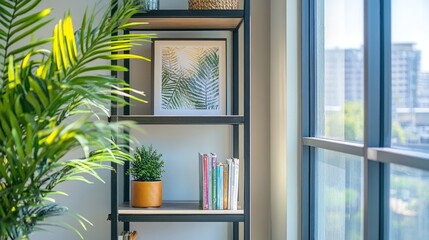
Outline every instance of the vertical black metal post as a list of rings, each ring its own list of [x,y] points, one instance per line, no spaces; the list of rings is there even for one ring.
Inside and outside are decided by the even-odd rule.
[[[232,72],[233,76],[232,81],[232,115],[239,115],[239,38],[238,29],[237,29],[233,31],[233,56],[232,63],[233,61]],[[233,154],[234,158],[239,158],[239,125],[233,125]]]
[[[117,224],[118,220],[117,197],[117,164],[115,163],[111,163],[113,169],[111,173],[111,214],[110,218],[111,222],[111,238],[112,240],[116,240],[118,237],[118,233]]]
[[[250,0],[245,0],[244,5],[244,116],[245,120],[244,129],[244,194],[244,209],[245,213],[244,228],[244,240],[251,240],[250,230],[251,224],[251,181],[250,177],[251,169],[251,156],[250,152],[251,148],[251,83],[251,31]]]
[[[232,50],[233,51],[232,62],[233,65],[232,68],[232,115],[239,115],[239,36],[238,29],[234,29],[232,39],[233,43]],[[233,125],[233,158],[239,158],[239,125]],[[234,221],[233,226],[233,240],[239,240],[239,223]]]
[[[123,201],[125,202],[129,202],[130,200],[130,176],[126,173],[130,167],[130,163],[127,160],[124,164],[124,177],[123,175],[124,183],[124,188]],[[128,84],[130,84],[130,72],[129,70],[125,72],[124,73],[124,81]],[[130,115],[130,105],[126,105],[124,107],[124,115]],[[130,60],[125,58],[124,62],[124,66],[128,69],[130,69]],[[124,231],[129,231],[130,229],[130,223],[128,222],[124,222]],[[127,141],[123,144],[127,146],[128,146],[128,151],[130,151],[130,143],[131,142]],[[129,97],[124,97],[125,101],[129,104],[131,102],[130,101]],[[125,30],[123,34],[129,34],[130,32],[129,30]],[[125,51],[125,54],[129,54],[131,52],[129,51]],[[129,135],[129,129],[124,132]],[[127,94],[130,91],[126,91]]]
[[[113,169],[111,172],[111,213],[110,217],[111,223],[111,240],[117,240],[118,236],[118,231],[117,226],[118,220],[118,216],[117,193],[118,189],[117,184],[117,168],[118,170],[117,164],[112,162],[111,165]],[[118,4],[117,0],[112,0],[111,3],[112,8],[111,11],[111,15],[113,15],[117,10],[117,4]],[[111,115],[117,115],[117,113],[116,102],[111,101]],[[111,74],[113,77],[117,77],[117,72],[113,71],[112,70]],[[117,65],[117,61],[112,59],[111,64],[113,65]],[[113,35],[117,35],[116,33]]]
[[[235,240],[239,240],[239,222],[233,222],[233,236],[232,234],[233,238],[231,239]]]

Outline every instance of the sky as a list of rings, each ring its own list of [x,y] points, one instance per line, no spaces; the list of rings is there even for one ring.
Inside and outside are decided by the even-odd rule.
[[[392,43],[416,43],[416,49],[421,50],[421,68],[423,72],[429,72],[429,0],[392,0]],[[364,21],[363,0],[325,0],[325,48],[359,48],[363,45],[364,37],[364,32],[363,25]]]

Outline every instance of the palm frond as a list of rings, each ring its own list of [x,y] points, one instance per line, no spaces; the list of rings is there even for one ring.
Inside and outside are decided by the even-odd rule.
[[[71,16],[67,16],[56,25],[51,38],[34,41],[25,47],[13,47],[29,32],[36,31],[47,23],[49,9],[34,13],[30,11],[42,0],[8,0],[0,2],[0,63],[1,71],[0,86],[0,240],[4,236],[14,239],[27,235],[37,228],[38,224],[50,217],[62,214],[68,209],[49,202],[51,195],[59,193],[54,189],[61,183],[67,181],[78,181],[89,182],[93,179],[103,181],[99,175],[98,170],[112,170],[108,163],[112,162],[120,164],[133,158],[110,139],[113,134],[121,142],[133,140],[122,131],[133,127],[132,123],[126,122],[110,123],[100,120],[101,116],[108,116],[109,110],[105,107],[113,100],[125,106],[124,97],[131,97],[143,103],[144,92],[135,91],[123,80],[110,76],[100,75],[98,71],[127,71],[125,68],[99,64],[97,60],[126,59],[134,58],[148,60],[144,57],[120,53],[147,40],[151,35],[135,34],[125,34],[120,37],[112,35],[125,27],[128,18],[138,11],[131,0],[127,0],[117,6],[117,12],[110,17],[110,8],[103,14],[100,22],[96,24],[94,18],[95,12],[85,12],[80,31],[74,32]],[[74,149],[81,149],[82,157],[75,159],[64,159],[67,153]],[[52,50],[36,49],[46,43],[52,43]],[[130,91],[139,94],[131,96]]]
[[[50,22],[49,15],[52,9],[44,9],[35,13],[33,9],[42,1],[40,0],[28,0],[24,1],[16,0],[4,0],[0,2],[0,79],[0,88],[3,88],[3,76],[8,72],[6,70],[10,56],[14,56],[18,59],[27,54],[29,50],[36,48],[48,42],[48,39],[32,40],[31,43],[24,46],[19,46],[18,43],[29,36],[36,32],[36,31]]]

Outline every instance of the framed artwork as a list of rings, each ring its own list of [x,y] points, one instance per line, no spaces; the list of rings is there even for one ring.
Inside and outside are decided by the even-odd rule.
[[[153,93],[154,115],[226,115],[226,39],[153,39],[153,69],[154,89]]]

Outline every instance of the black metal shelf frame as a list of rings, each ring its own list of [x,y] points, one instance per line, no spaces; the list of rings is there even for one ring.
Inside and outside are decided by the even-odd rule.
[[[154,10],[152,11],[148,11],[144,13],[138,13],[133,16],[133,18],[149,18],[153,17],[160,18],[208,18],[206,17],[213,18],[244,18],[244,10]]]
[[[209,215],[205,214],[147,214],[143,215],[133,214],[118,214],[118,221],[123,222],[238,222],[244,222],[244,214],[213,214]]]
[[[232,125],[233,129],[233,156],[238,158],[240,145],[239,138],[239,129],[240,125],[244,126],[243,130],[244,138],[243,146],[244,152],[244,193],[243,206],[244,214],[120,214],[118,211],[118,205],[117,196],[118,190],[117,171],[113,171],[111,175],[112,179],[111,184],[111,212],[108,217],[111,222],[111,239],[116,240],[118,235],[118,222],[124,222],[124,230],[129,230],[129,222],[228,222],[232,223],[232,240],[239,240],[239,222],[243,222],[244,231],[244,240],[250,240],[250,223],[251,219],[250,204],[250,178],[251,164],[250,143],[251,145],[250,120],[251,111],[250,104],[251,83],[250,70],[250,60],[251,56],[250,49],[251,44],[250,11],[250,0],[244,0],[244,10],[160,10],[137,14],[132,18],[155,18],[164,19],[171,18],[196,19],[200,18],[239,19],[238,24],[230,28],[211,28],[207,29],[199,28],[194,29],[186,28],[182,29],[178,28],[146,29],[132,29],[132,31],[183,31],[219,30],[232,32],[232,63],[233,67],[232,72],[232,115],[224,116],[199,116],[195,117],[183,116],[131,116],[129,107],[124,108],[124,116],[117,116],[117,109],[112,107],[112,116],[108,121],[127,120],[133,120],[140,124],[195,124]],[[243,50],[242,54],[244,63],[242,74],[244,79],[243,90],[243,96],[240,98],[239,94],[240,90],[239,78],[240,74],[239,67],[239,43],[240,35],[243,39]],[[129,201],[129,176],[124,174],[124,201]],[[244,107],[243,115],[239,115],[239,102],[242,98]],[[129,84],[130,78],[130,72],[125,72],[124,78]],[[130,67],[129,60],[124,62],[125,67]],[[118,166],[112,162],[113,169],[117,170]],[[129,167],[129,163],[124,166],[125,172]],[[243,28],[243,34],[238,34],[240,28]],[[112,4],[116,4],[118,0],[112,0]],[[111,63],[117,65],[116,60]],[[115,71],[111,74],[116,76]]]
[[[209,27],[203,26],[192,28],[181,28],[176,26],[171,28],[165,27],[151,27],[151,25],[142,25],[139,27],[133,28],[133,30],[137,30],[166,31],[202,31],[200,30],[209,31],[234,31],[239,29],[244,21],[245,10],[154,10],[143,13],[138,13],[133,16],[131,20],[140,19],[143,21],[150,19],[165,20],[172,19],[176,19],[177,21],[184,20],[191,20],[194,22],[198,22],[203,19],[225,19],[236,20],[235,23],[230,26],[226,27],[216,26],[218,24]]]
[[[240,125],[245,123],[244,116],[162,116],[140,115],[121,115],[117,116],[111,116],[109,119],[110,122],[125,121],[132,121],[138,124],[159,124],[182,125],[190,124],[197,125]]]

